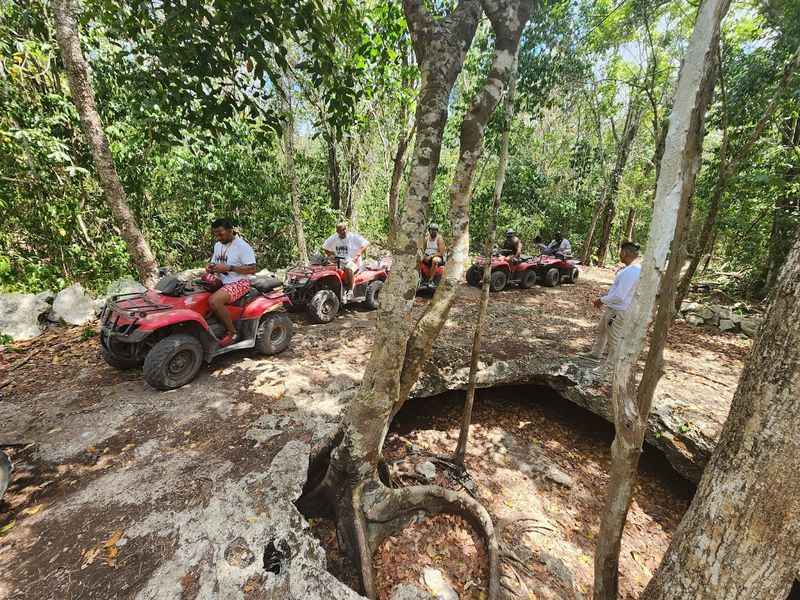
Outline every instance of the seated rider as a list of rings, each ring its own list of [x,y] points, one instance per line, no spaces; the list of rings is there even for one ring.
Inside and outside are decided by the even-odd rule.
[[[428,282],[433,281],[438,265],[444,264],[445,260],[446,246],[442,236],[438,235],[439,227],[436,223],[431,223],[428,228],[429,235],[427,236],[422,261],[425,265],[430,265]]]
[[[323,244],[323,250],[327,256],[341,258],[340,266],[344,271],[344,301],[350,299],[352,295],[356,273],[361,265],[361,256],[370,243],[359,234],[354,232],[348,234],[346,222],[340,222],[336,227],[336,233],[329,237]]]
[[[505,239],[500,250],[504,256],[510,256],[514,260],[518,260],[522,252],[522,243],[519,237],[515,233],[513,229],[507,229]]]
[[[569,241],[563,237],[562,232],[557,232],[554,238],[543,252],[544,254],[555,255],[560,255],[564,257],[568,257],[571,256],[571,245]]]
[[[216,240],[213,251],[213,256],[206,268],[207,272],[217,274],[221,280],[223,285],[220,289],[213,293],[210,299],[210,308],[225,326],[226,334],[219,342],[219,347],[225,347],[236,342],[236,330],[231,317],[225,305],[235,302],[247,293],[251,287],[251,283],[247,276],[256,273],[256,258],[252,247],[236,233],[230,220],[221,218],[213,221],[211,225],[213,234]]]
[[[538,253],[543,253],[547,247],[543,242],[542,236],[538,235],[534,238],[533,242],[533,246],[540,252]]]

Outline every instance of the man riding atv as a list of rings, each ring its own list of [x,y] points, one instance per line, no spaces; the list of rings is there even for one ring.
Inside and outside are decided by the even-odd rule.
[[[444,240],[439,234],[439,226],[434,223],[430,223],[428,230],[429,234],[426,238],[425,242],[424,255],[421,261],[426,268],[421,270],[421,284],[425,284],[429,285],[433,284],[439,266],[445,263],[446,246]],[[423,273],[427,273],[427,278]]]
[[[557,232],[548,246],[543,249],[542,253],[547,255],[560,256],[567,258],[571,256],[571,244],[568,240],[564,238],[561,232]]]
[[[361,265],[361,258],[369,243],[366,239],[356,232],[348,233],[347,228],[347,223],[341,221],[336,227],[336,233],[328,238],[323,245],[323,250],[327,256],[342,259],[340,268],[344,271],[344,283],[346,287],[343,294],[345,303],[352,297],[355,280],[355,275]]]
[[[501,254],[509,257],[514,262],[518,262],[522,252],[522,242],[513,229],[507,229],[505,239],[500,249]]]
[[[226,334],[219,342],[220,349],[236,342],[236,329],[226,305],[234,303],[245,295],[250,289],[251,283],[247,276],[256,273],[256,258],[252,247],[236,233],[230,220],[221,218],[213,221],[211,225],[213,234],[217,241],[214,246],[212,259],[206,268],[208,273],[216,275],[223,285],[211,295],[209,304],[213,312],[225,326]]]

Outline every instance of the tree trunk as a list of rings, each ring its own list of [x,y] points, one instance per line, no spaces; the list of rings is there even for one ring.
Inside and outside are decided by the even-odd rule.
[[[597,264],[603,266],[607,255],[611,231],[616,211],[616,200],[621,179],[637,132],[641,117],[641,108],[638,104],[638,99],[632,97],[628,106],[623,134],[617,145],[617,154],[614,167],[610,176],[604,197],[605,208],[600,211],[604,216],[602,236],[598,244],[597,257]],[[587,239],[587,247],[591,249],[591,236],[594,231],[590,231],[590,235]]]
[[[327,148],[327,161],[328,175],[327,180],[329,193],[331,200],[331,205],[334,210],[341,211],[341,196],[340,173],[339,162],[337,156],[336,142],[331,131],[324,135],[324,136]]]
[[[389,234],[389,247],[393,249],[397,236],[397,230],[399,226],[399,198],[400,184],[406,163],[406,152],[409,144],[414,135],[415,123],[411,122],[408,131],[401,130],[398,135],[398,142],[396,151],[393,160],[393,165],[388,196]]]
[[[53,0],[53,7],[57,38],[65,67],[73,101],[78,111],[104,195],[142,283],[147,286],[153,286],[157,278],[157,265],[156,260],[130,209],[125,192],[120,181],[96,105],[87,63],[81,50],[75,3],[71,0]]]
[[[357,396],[351,402],[344,417],[341,442],[334,448],[324,480],[304,497],[300,505],[307,509],[326,499],[335,506],[337,527],[343,547],[359,563],[367,596],[374,597],[371,568],[371,552],[380,541],[406,523],[409,516],[418,511],[449,511],[465,515],[484,533],[489,561],[489,599],[497,599],[499,592],[498,565],[499,552],[488,512],[470,497],[433,486],[420,486],[395,490],[383,486],[378,476],[382,445],[392,417],[409,395],[409,371],[418,368],[414,359],[427,360],[438,328],[425,326],[430,321],[413,322],[412,313],[417,284],[417,262],[426,227],[430,197],[438,164],[450,95],[477,26],[482,4],[474,0],[462,0],[447,18],[430,17],[421,0],[404,0],[404,8],[421,74],[421,86],[416,113],[417,133],[405,202],[398,234],[392,272],[382,293],[373,349]],[[472,173],[482,145],[484,127],[500,97],[518,47],[520,35],[528,17],[529,3],[522,0],[482,1],[496,34],[495,57],[484,87],[462,123],[461,154],[451,193],[467,206]],[[460,238],[467,226],[469,217],[453,221]],[[422,356],[414,342],[429,352]]]
[[[784,269],[764,323],[754,342],[720,438],[691,504],[675,534],[661,564],[642,596],[642,600],[693,600],[744,599],[785,600],[797,575],[800,553],[800,449],[797,432],[800,428],[800,240],[798,236]]]
[[[454,460],[463,467],[464,465],[476,387],[476,382],[482,334],[490,295],[491,261],[487,259],[484,264],[481,298],[474,332],[467,392],[461,427]],[[514,63],[509,78],[508,90],[504,103],[504,120],[498,166],[495,181],[492,210],[484,244],[484,257],[490,257],[496,233],[496,228],[508,163],[510,130],[514,112],[514,100],[516,85],[517,57],[515,56]]]
[[[654,331],[648,360],[650,371],[644,373],[637,397],[634,369],[644,346],[659,292],[670,287],[670,279],[662,285],[662,275],[667,269],[667,257],[675,236],[681,232],[693,191],[701,157],[704,115],[712,92],[716,60],[714,51],[718,43],[721,20],[728,8],[729,0],[704,0],[700,7],[678,83],[658,179],[654,209],[640,280],[634,301],[624,320],[619,348],[610,359],[614,367],[611,403],[614,415],[615,429],[607,496],[602,516],[595,558],[594,600],[616,600],[618,593],[618,568],[620,544],[648,420],[653,389],[661,373],[652,366],[658,366],[669,320],[660,315]],[[680,265],[674,265],[669,274],[673,280]]]
[[[629,210],[626,220],[623,239],[627,241],[633,241],[633,235],[635,226],[636,212],[635,208],[631,207]]]
[[[286,175],[289,182],[292,207],[292,214],[296,236],[299,256],[302,263],[307,265],[309,260],[305,237],[300,203],[299,182],[295,168],[294,158],[295,150],[294,142],[295,128],[294,114],[290,94],[290,86],[283,85],[285,120],[283,130],[283,139]]]

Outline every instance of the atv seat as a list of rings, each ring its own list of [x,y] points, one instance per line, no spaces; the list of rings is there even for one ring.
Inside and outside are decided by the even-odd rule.
[[[281,286],[282,282],[276,278],[266,277],[255,277],[252,282],[252,287],[262,293],[267,293]]]
[[[257,289],[255,287],[251,287],[244,295],[234,302],[229,304],[233,306],[243,307],[248,304],[252,301],[261,296],[261,292]]]

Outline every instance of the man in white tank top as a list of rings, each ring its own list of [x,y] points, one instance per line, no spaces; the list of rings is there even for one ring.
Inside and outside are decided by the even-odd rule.
[[[446,251],[446,246],[444,240],[439,234],[439,228],[437,224],[431,223],[428,229],[429,234],[425,239],[424,255],[422,259],[423,263],[432,267],[429,271],[430,275],[428,282],[432,281],[436,272],[437,267],[444,263],[444,258]]]

